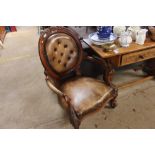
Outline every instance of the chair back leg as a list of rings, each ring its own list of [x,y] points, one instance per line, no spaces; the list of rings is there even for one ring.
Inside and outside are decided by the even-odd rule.
[[[109,103],[111,108],[115,108],[117,105],[116,99],[118,95],[118,88],[117,87],[113,85],[113,89],[112,93],[113,97],[110,101]]]

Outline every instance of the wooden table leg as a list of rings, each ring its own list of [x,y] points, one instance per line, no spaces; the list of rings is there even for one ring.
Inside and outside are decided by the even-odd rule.
[[[113,98],[110,102],[110,105],[112,108],[116,107],[116,99],[118,95],[118,89],[112,82],[112,77],[114,72],[114,68],[112,63],[108,58],[107,60],[103,60],[105,65],[104,64],[103,79],[106,83],[108,85],[113,88],[113,92],[112,96],[113,94]]]

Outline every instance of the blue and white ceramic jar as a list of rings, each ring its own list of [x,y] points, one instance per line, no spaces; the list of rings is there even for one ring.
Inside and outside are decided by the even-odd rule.
[[[112,32],[112,26],[98,26],[97,28],[97,32],[98,38],[102,40],[103,39],[108,39],[110,36]]]

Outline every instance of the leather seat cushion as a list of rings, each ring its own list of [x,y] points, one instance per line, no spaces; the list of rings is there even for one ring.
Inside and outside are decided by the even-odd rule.
[[[111,97],[111,93],[112,89],[104,83],[102,81],[87,77],[83,77],[79,78],[76,78],[66,82],[66,83],[63,84],[61,88],[62,92],[63,92],[71,98],[71,103],[78,115],[81,115],[88,112],[88,111],[93,110],[93,108],[97,107],[101,105],[101,103],[105,102]],[[61,98],[61,102],[67,107],[66,103],[63,98]]]

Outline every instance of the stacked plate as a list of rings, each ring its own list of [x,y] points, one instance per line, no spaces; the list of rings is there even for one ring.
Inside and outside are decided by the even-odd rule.
[[[112,32],[109,38],[102,39],[102,40],[98,38],[97,32],[94,33],[91,33],[88,37],[93,44],[98,45],[102,45],[112,43],[117,39],[117,36],[114,34]]]

